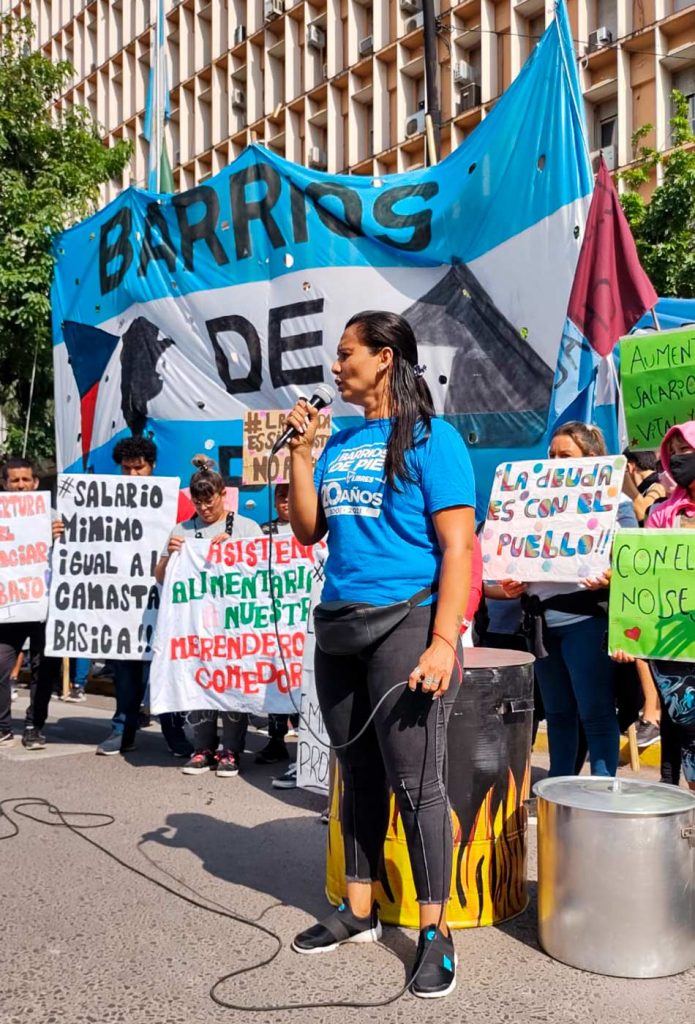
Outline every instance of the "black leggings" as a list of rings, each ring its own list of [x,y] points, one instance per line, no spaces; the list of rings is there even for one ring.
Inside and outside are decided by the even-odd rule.
[[[391,692],[379,707],[369,727],[360,739],[337,753],[343,780],[341,815],[345,852],[347,881],[376,882],[388,825],[389,787],[393,789],[404,827],[418,902],[432,905],[448,901],[451,879],[452,835],[448,802],[443,779],[443,761],[449,712],[459,686],[458,669],[454,667],[451,683],[443,699],[433,701],[431,695],[401,687]],[[358,656],[329,656],[316,647],[315,664],[317,694],[330,741],[336,746],[346,743],[359,732],[379,700],[395,683],[406,681],[430,641],[436,605],[414,608],[403,622],[384,639]]]

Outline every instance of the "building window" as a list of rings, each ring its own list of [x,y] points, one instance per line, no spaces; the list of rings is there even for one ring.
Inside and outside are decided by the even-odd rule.
[[[684,96],[688,104],[688,117],[690,124],[691,131],[695,132],[695,67],[689,67],[677,72],[672,75],[672,88],[681,92]],[[675,113],[675,104],[672,108],[672,113]]]
[[[616,138],[617,122],[617,117],[613,116],[601,120],[599,123],[599,149],[605,149],[614,146]]]

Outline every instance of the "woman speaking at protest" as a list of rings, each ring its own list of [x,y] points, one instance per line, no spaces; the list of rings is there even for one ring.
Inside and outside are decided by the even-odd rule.
[[[653,505],[646,523],[647,529],[684,529],[695,530],[695,421],[690,421],[670,428],[665,435],[660,448],[661,466],[677,486],[665,501]],[[662,744],[664,724],[670,736],[680,744],[682,769],[690,788],[695,791],[695,664],[657,659],[650,662],[655,682],[659,691],[663,707],[662,716]],[[632,662],[634,657],[618,650],[613,656],[617,662]],[[670,766],[671,778],[662,780],[678,784],[679,767]],[[662,777],[664,772],[662,755]]]
[[[318,414],[302,399],[294,406],[288,421],[299,433],[291,442],[290,519],[296,538],[309,545],[328,535],[329,552],[322,602],[316,609],[316,687],[326,727],[343,771],[342,817],[348,894],[342,904],[320,923],[297,935],[292,946],[299,953],[322,953],[344,942],[376,941],[381,933],[373,893],[388,825],[389,787],[393,790],[403,822],[420,910],[421,930],[411,988],[416,996],[446,996],[455,986],[455,953],[445,916],[451,877],[452,836],[443,773],[447,718],[460,681],[460,629],[470,587],[475,495],[472,469],[464,443],[453,427],[435,418],[432,399],[419,365],[415,335],[405,318],[389,312],[364,312],[351,317],[339,342],[332,370],[342,399],[364,409],[365,422],[331,437],[313,473],[311,455]]]
[[[512,598],[524,595],[525,630],[537,659],[535,669],[547,720],[551,777],[575,774],[581,722],[587,741],[592,775],[615,776],[618,764],[620,734],[615,705],[614,670],[604,644],[607,627],[608,580],[604,578],[598,581],[585,581],[585,585],[556,583],[522,583],[507,579],[500,582],[506,596]],[[549,450],[550,459],[606,456],[606,446],[601,430],[578,421],[560,425],[553,435]],[[619,504],[618,523],[623,526],[638,526],[631,505],[628,501]]]
[[[167,547],[155,568],[155,578],[162,584],[170,556],[180,550],[187,538],[207,538],[214,542],[222,542],[231,538],[263,536],[260,527],[252,520],[225,509],[226,488],[223,477],[214,470],[214,462],[202,454],[192,460],[197,469],[190,479],[190,497],[196,512],[193,518],[177,525],[170,536]],[[248,724],[248,714],[228,711],[221,713],[222,727],[222,752],[216,756],[218,742],[217,727],[218,711],[203,709],[187,713],[187,722],[191,729],[194,753],[182,769],[183,774],[200,774],[214,769],[218,777],[233,777],[238,775],[240,756],[243,751]]]

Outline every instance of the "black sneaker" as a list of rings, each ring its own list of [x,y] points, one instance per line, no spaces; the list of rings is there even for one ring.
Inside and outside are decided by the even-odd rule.
[[[255,763],[270,765],[289,760],[289,753],[285,744],[282,740],[275,738],[271,738],[267,744],[257,754],[255,758]]]
[[[374,902],[369,916],[365,918],[356,917],[352,912],[346,899],[324,920],[297,935],[290,946],[294,951],[303,954],[317,954],[331,951],[341,944],[349,942],[356,943],[376,942],[381,938],[382,930],[377,914],[378,904]]]
[[[196,775],[209,771],[217,765],[216,759],[211,751],[196,751],[187,763],[181,770],[183,774]]]
[[[441,931],[433,926],[428,926],[420,931],[419,939],[410,987],[413,994],[421,998],[437,998],[446,996],[454,990],[456,983],[455,971],[457,960],[451,935],[445,937]]]
[[[297,784],[297,767],[296,762],[294,764],[290,765],[286,771],[280,776],[273,779],[271,784],[273,788],[284,789],[289,789],[296,788]]]
[[[42,749],[46,748],[46,738],[37,728],[26,728],[22,738],[22,746],[29,750]]]
[[[238,776],[240,772],[239,761],[237,754],[229,750],[221,752],[217,757],[217,765],[215,773],[219,777],[234,777]]]
[[[10,744],[13,740],[13,734],[10,730],[5,732],[0,732],[0,744]]]
[[[636,724],[636,740],[638,749],[643,749],[651,745],[660,739],[660,730],[659,726],[649,721],[642,719]]]

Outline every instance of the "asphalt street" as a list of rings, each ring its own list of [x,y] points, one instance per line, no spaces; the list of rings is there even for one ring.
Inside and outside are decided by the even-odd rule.
[[[539,949],[536,937],[535,822],[529,826],[530,906],[522,916],[499,927],[455,932],[459,966],[456,992],[446,1001],[418,1000],[409,994],[383,1009],[318,1008],[322,1001],[380,1001],[401,988],[414,954],[417,933],[387,927],[382,946],[349,946],[324,956],[300,957],[288,949],[292,935],[328,909],[323,893],[326,831],[319,818],[324,801],[314,793],[272,790],[270,782],[277,769],[253,765],[252,753],[265,743],[265,736],[251,731],[242,777],[183,776],[155,727],[140,732],[137,750],[123,757],[95,757],[94,746],[107,733],[112,704],[107,698],[91,697],[85,705],[63,705],[55,700],[46,733],[51,741],[45,752],[25,752],[18,741],[0,752],[0,794],[2,798],[42,797],[65,811],[112,814],[115,823],[82,834],[121,860],[121,864],[64,827],[50,827],[19,818],[19,835],[1,842],[3,983],[0,987],[0,1022],[7,1024],[198,1024],[209,1021],[310,1022],[422,1022],[443,1019],[484,1024],[509,1022],[681,1024],[693,1018],[695,971],[668,979],[637,981],[586,974],[552,960]],[[218,987],[223,999],[247,1006],[299,1002],[315,1004],[311,1010],[254,1012],[219,1008],[210,1000],[210,987],[222,974],[266,959],[276,948],[273,940],[247,924],[207,912],[156,886],[155,881],[210,907],[255,920],[280,934],[284,946],[272,964]],[[18,724],[26,702],[23,697],[13,705]],[[12,832],[7,818],[0,820],[0,836]],[[543,775],[541,756],[534,777]],[[95,821],[71,817],[73,824]]]

